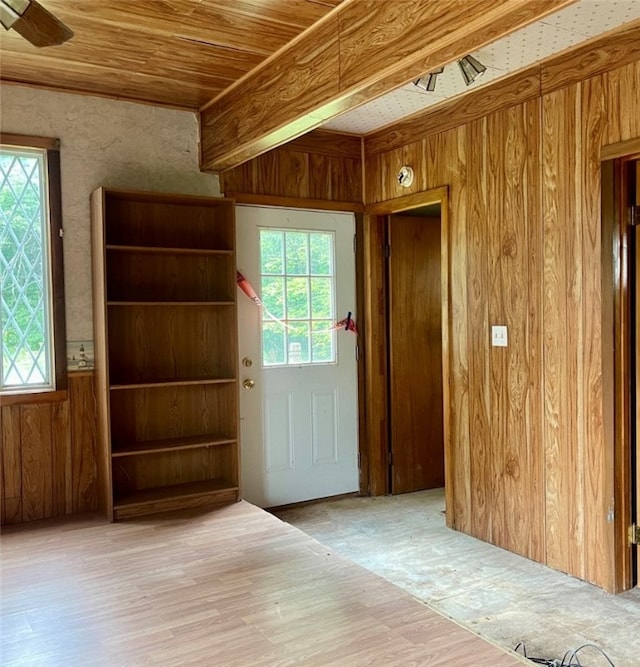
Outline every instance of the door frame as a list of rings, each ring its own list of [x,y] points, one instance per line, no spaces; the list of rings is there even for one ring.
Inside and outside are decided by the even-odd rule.
[[[636,474],[633,461],[630,423],[632,418],[630,384],[631,342],[631,300],[629,256],[628,251],[631,240],[629,231],[630,217],[628,178],[628,164],[640,159],[637,140],[603,149],[601,166],[602,182],[602,317],[604,426],[607,441],[613,443],[614,483],[614,592],[621,592],[632,588],[634,579],[634,560],[628,532],[632,521],[632,511],[634,502],[633,479]],[[636,443],[636,457],[640,455],[640,445]]]
[[[450,341],[452,329],[450,302],[450,264],[449,199],[448,188],[444,186],[365,206],[365,211],[362,234],[363,270],[367,278],[364,285],[364,357],[366,361],[363,396],[366,407],[364,416],[365,431],[360,443],[361,461],[366,461],[366,484],[370,495],[384,495],[389,493],[388,466],[388,374],[386,312],[386,280],[385,235],[386,216],[439,203],[441,207],[441,272],[443,407],[445,459],[445,491],[447,524],[451,525],[453,521],[453,481],[450,402],[449,395],[451,371]],[[365,474],[364,465],[360,475]]]
[[[361,241],[364,236],[364,205],[356,202],[339,202],[292,197],[287,197],[229,192],[226,196],[234,201],[236,205],[244,205],[263,206],[273,208],[295,208],[303,210],[328,211],[354,214],[355,232],[354,244],[356,277],[355,281],[356,297],[356,319],[358,330],[357,357],[358,419],[358,457],[359,479],[359,495],[364,496],[370,495],[369,476],[369,464],[366,443],[367,436],[365,391],[366,369],[362,342],[366,332],[365,301],[364,245]]]

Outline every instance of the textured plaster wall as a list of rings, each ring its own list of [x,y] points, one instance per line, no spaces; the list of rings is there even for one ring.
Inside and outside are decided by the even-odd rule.
[[[101,186],[219,196],[218,176],[198,172],[198,133],[197,118],[193,113],[94,97],[69,94],[4,84],[0,89],[0,126],[4,132],[60,138],[63,218],[65,232],[64,248],[67,340],[93,340],[91,278],[90,212],[89,199],[92,191]]]

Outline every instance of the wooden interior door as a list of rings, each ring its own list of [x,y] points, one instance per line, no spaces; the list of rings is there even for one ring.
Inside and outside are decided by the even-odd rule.
[[[635,182],[635,208],[633,219],[632,239],[634,252],[634,267],[633,271],[634,281],[632,293],[632,314],[634,325],[633,336],[634,352],[633,356],[634,362],[634,368],[631,374],[631,382],[635,384],[631,388],[631,405],[635,412],[634,424],[632,425],[635,450],[636,477],[635,484],[635,523],[640,525],[640,225],[640,161],[636,161],[635,166],[636,175]],[[636,546],[636,585],[640,587],[640,547]]]
[[[387,238],[389,246],[388,280],[389,402],[390,481],[391,493],[396,494],[444,486],[444,448],[442,372],[441,218],[393,215],[389,217]]]

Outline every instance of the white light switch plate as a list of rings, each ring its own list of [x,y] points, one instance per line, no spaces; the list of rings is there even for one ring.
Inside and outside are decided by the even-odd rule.
[[[491,330],[492,334],[492,346],[497,347],[508,347],[508,334],[506,326],[498,325],[494,325]]]

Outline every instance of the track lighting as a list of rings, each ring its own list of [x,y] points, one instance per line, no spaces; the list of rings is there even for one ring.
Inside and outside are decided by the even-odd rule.
[[[419,78],[413,82],[415,86],[428,92],[433,92],[435,89],[437,81],[437,76],[444,71],[444,67],[440,68],[424,76]]]
[[[471,55],[468,55],[457,61],[466,85],[469,86],[478,77],[486,71],[486,67]]]

